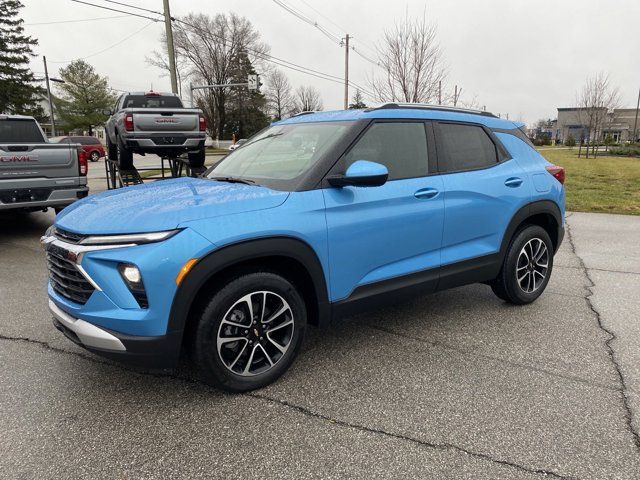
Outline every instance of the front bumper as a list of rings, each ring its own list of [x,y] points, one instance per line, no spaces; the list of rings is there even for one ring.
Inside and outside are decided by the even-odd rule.
[[[73,317],[63,310],[51,300],[49,300],[49,308],[53,316],[53,325],[68,338],[78,345],[94,353],[113,360],[133,366],[156,369],[163,368],[173,368],[178,365],[182,335],[178,332],[162,336],[148,337],[125,335],[103,328],[98,327],[83,320]]]

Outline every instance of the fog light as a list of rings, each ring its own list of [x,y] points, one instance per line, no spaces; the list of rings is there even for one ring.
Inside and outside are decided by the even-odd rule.
[[[135,265],[122,263],[118,265],[118,269],[122,277],[130,291],[142,309],[143,308],[148,308],[149,305],[144,285],[140,271]]]
[[[139,284],[141,280],[141,275],[139,270],[136,266],[132,265],[123,265],[121,268],[121,272],[125,279],[129,282],[135,284]]]

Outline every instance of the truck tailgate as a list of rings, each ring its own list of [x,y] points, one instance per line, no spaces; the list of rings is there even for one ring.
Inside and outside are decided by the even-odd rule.
[[[14,144],[0,144],[0,181],[5,180],[27,178],[45,178],[78,177],[79,172],[78,167],[77,151],[78,145],[62,144],[52,144],[45,143],[36,145]]]
[[[156,109],[146,108],[144,109],[127,109],[125,114],[133,114],[134,124],[134,131],[145,132],[199,132],[199,118],[200,112],[196,109]]]

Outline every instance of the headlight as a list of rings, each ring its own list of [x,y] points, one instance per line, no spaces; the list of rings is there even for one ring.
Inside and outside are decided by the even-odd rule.
[[[127,244],[143,244],[157,242],[165,240],[173,236],[181,230],[179,228],[174,230],[157,232],[130,234],[104,235],[93,235],[83,238],[79,243],[79,245],[104,245]]]

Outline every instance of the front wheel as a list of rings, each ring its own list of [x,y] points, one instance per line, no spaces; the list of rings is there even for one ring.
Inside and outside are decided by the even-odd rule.
[[[242,392],[264,387],[279,378],[293,362],[301,346],[306,325],[306,306],[295,286],[279,275],[269,272],[256,272],[237,277],[215,293],[202,312],[193,338],[192,353],[203,380],[213,386],[230,392]]]
[[[528,225],[516,232],[506,253],[501,270],[498,276],[491,284],[492,291],[501,299],[510,303],[520,305],[530,303],[537,299],[544,291],[549,281],[553,266],[553,257],[554,247],[548,234],[542,227],[535,225]]]

